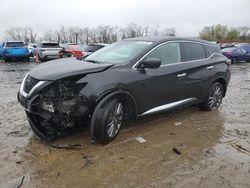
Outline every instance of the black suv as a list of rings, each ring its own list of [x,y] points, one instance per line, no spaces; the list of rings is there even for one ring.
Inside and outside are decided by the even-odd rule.
[[[124,120],[146,115],[179,106],[191,104],[198,104],[202,109],[210,111],[217,109],[226,93],[228,83],[230,79],[229,63],[227,58],[221,54],[220,50],[217,46],[202,40],[186,38],[134,38],[120,41],[103,48],[87,57],[84,61],[77,60],[72,58],[55,60],[35,67],[25,76],[18,94],[18,100],[25,109],[30,124],[32,129],[37,136],[45,140],[50,140],[66,134],[89,122],[91,139],[93,142],[108,143],[112,141],[117,135]]]

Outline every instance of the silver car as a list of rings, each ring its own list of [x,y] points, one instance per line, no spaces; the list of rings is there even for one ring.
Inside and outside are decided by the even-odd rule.
[[[37,54],[40,61],[44,61],[49,60],[60,58],[62,54],[60,53],[62,53],[62,49],[59,45],[59,43],[53,42],[41,42],[43,43],[38,43],[37,46],[36,50],[35,50]]]

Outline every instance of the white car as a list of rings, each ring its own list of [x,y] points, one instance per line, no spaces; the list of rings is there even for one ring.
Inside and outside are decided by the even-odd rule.
[[[32,56],[33,48],[36,48],[36,45],[33,43],[29,43],[27,46],[27,47],[29,51],[30,56]]]
[[[59,45],[59,43],[53,42],[40,42],[42,43],[37,43],[37,45],[36,52],[38,53],[38,57],[40,61],[44,61],[49,60],[60,58],[62,54],[60,53],[62,53],[62,49]]]

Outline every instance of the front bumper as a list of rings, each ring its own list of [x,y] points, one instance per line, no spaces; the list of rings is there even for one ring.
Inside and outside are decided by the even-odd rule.
[[[47,141],[55,139],[66,135],[77,130],[81,126],[86,122],[89,117],[89,101],[85,100],[80,101],[71,108],[71,111],[65,112],[56,110],[53,112],[42,108],[42,98],[40,94],[35,94],[34,96],[25,98],[19,90],[17,98],[19,102],[25,109],[26,115],[29,123],[35,135],[41,139]]]

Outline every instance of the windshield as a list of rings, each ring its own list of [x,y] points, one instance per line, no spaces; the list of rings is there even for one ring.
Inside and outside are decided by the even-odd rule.
[[[123,40],[125,41],[120,41],[103,48],[88,56],[85,60],[87,61],[91,61],[101,63],[108,63],[121,64],[126,62],[132,59],[133,58],[143,50],[153,43],[152,42],[140,41],[129,41]]]
[[[79,45],[69,45],[65,48],[68,50],[81,51],[83,51],[83,48]]]
[[[22,42],[7,42],[6,45],[6,47],[24,47],[24,43]]]
[[[85,47],[84,50],[86,52],[93,52],[98,50],[104,47],[105,46],[99,45],[89,45]]]

